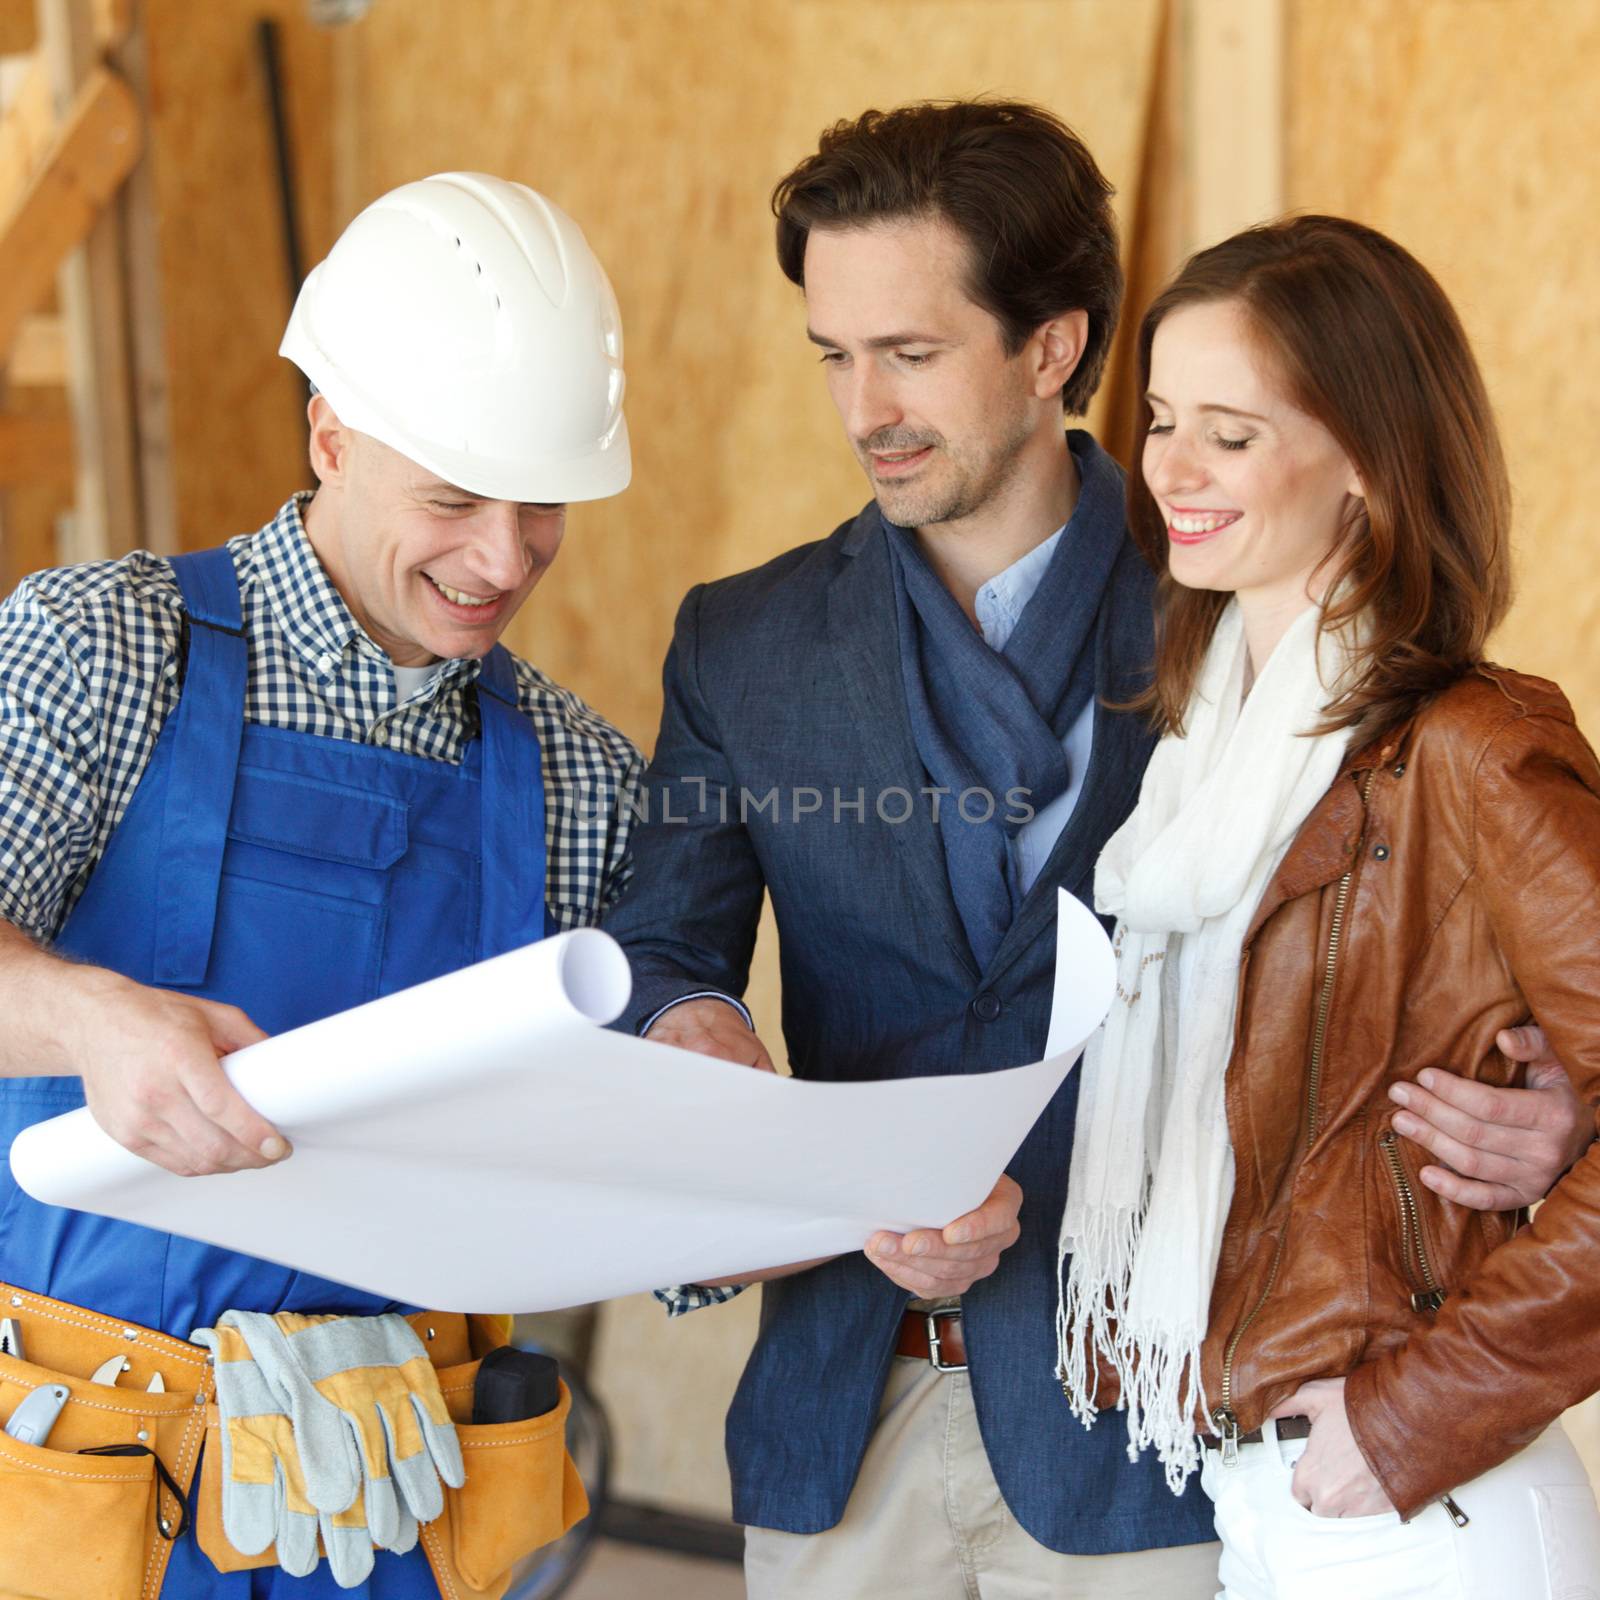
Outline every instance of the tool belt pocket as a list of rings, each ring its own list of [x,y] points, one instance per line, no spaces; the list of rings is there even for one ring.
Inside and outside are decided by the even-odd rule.
[[[422,1531],[433,1565],[472,1596],[502,1594],[515,1564],[559,1537],[589,1513],[586,1493],[564,1443],[572,1396],[564,1382],[557,1407],[544,1415],[514,1422],[475,1426],[468,1421],[477,1362],[438,1372],[446,1402],[456,1423],[467,1478],[462,1489],[447,1489],[444,1515]]]
[[[82,1379],[0,1355],[0,1425],[6,1423],[31,1392],[56,1384],[71,1391],[44,1444],[25,1443],[0,1431],[0,1595],[38,1600],[130,1600],[157,1593],[169,1543],[181,1533],[185,1508],[179,1486],[161,1463],[160,1448],[173,1448],[193,1406],[186,1395],[117,1398],[109,1388],[104,1403]]]
[[[82,1600],[89,1595],[115,1600],[141,1595],[147,1550],[155,1515],[156,1479],[153,1456],[113,1457],[85,1456],[21,1443],[0,1433],[0,1594],[39,1600]]]

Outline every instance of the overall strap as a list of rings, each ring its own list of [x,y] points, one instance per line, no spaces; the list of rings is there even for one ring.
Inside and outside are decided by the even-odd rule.
[[[154,984],[195,987],[205,982],[216,916],[218,891],[244,722],[248,654],[236,575],[229,550],[220,548],[171,558],[189,619],[187,669],[175,717],[175,742],[167,787],[161,846],[163,863],[155,910]]]
[[[515,671],[509,654],[497,644],[484,659],[478,680],[482,749],[481,915],[479,949],[480,960],[541,939],[549,931],[545,907],[546,848],[544,787],[539,739],[530,721],[519,709]]]

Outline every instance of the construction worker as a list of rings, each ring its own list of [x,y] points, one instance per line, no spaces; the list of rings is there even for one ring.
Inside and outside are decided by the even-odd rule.
[[[290,1144],[231,1089],[217,1058],[261,1038],[596,918],[624,885],[627,805],[641,763],[630,743],[573,695],[496,643],[559,552],[568,504],[618,494],[630,480],[620,321],[607,277],[571,218],[527,187],[457,172],[404,185],[362,212],[305,282],[280,349],[310,379],[310,460],[319,488],[290,497],[260,531],[171,561],[148,553],[32,575],[0,609],[0,1155],[21,1127],[83,1104],[124,1146],[178,1174],[234,1172],[286,1159]],[[379,1599],[480,1591],[483,1561],[428,1535],[407,1554],[386,1549],[329,1567],[357,1512],[317,1522],[329,1557],[306,1576],[243,1559],[225,1576],[193,1535],[196,1432],[227,1354],[218,1329],[215,1369],[189,1337],[232,1313],[323,1313],[364,1322],[409,1307],[191,1240],[38,1203],[17,1188],[0,1160],[0,1310],[26,1360],[0,1352],[0,1419],[49,1374],[72,1395],[44,1448],[29,1454],[1,1435],[0,1591],[102,1599],[161,1593],[218,1600],[356,1592]],[[120,1530],[102,1495],[137,1471],[149,1491]],[[271,1430],[234,1432],[224,1497],[250,1476],[249,1454]],[[302,1467],[281,1451],[264,1468],[267,1492],[296,1501]],[[482,1353],[458,1319],[415,1318],[421,1337]],[[61,1449],[81,1450],[82,1493],[63,1489]],[[374,1195],[397,1225],[422,1195]],[[100,1352],[129,1358],[105,1378]],[[226,1552],[201,1515],[200,1542]]]

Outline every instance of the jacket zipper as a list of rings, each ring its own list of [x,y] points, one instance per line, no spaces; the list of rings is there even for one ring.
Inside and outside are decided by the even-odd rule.
[[[1339,951],[1360,847],[1358,842],[1356,859],[1337,884],[1307,1082],[1307,1150],[1316,1136],[1322,1067]],[[1239,1427],[1232,1405],[1233,1364],[1238,1344],[1271,1295],[1278,1276],[1287,1237],[1287,1223],[1278,1237],[1265,1285],[1258,1300],[1231,1336],[1224,1355],[1220,1405],[1212,1411],[1212,1420],[1221,1437],[1222,1462],[1226,1467],[1238,1463]],[[1376,766],[1368,772],[1361,791],[1363,810],[1363,838],[1365,833],[1365,812],[1377,773]]]
[[[1423,1287],[1411,1295],[1412,1309],[1418,1312],[1437,1312],[1448,1294],[1439,1284],[1428,1256],[1415,1194],[1400,1157],[1396,1132],[1389,1128],[1380,1137],[1379,1142],[1388,1165],[1400,1210],[1402,1252],[1407,1272]]]
[[[1420,1280],[1424,1288],[1411,1294],[1411,1304],[1414,1311],[1421,1313],[1435,1313],[1443,1305],[1448,1293],[1438,1282],[1428,1256],[1415,1195],[1399,1153],[1397,1136],[1392,1128],[1380,1135],[1379,1143],[1387,1163],[1400,1208],[1402,1253],[1408,1275],[1415,1269],[1414,1281]],[[1469,1526],[1470,1519],[1450,1494],[1446,1492],[1437,1498],[1457,1528]]]

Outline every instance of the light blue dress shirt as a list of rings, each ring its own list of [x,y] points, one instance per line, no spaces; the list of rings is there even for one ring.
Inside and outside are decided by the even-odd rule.
[[[1070,776],[1066,789],[1019,830],[1014,843],[1024,893],[1032,887],[1079,801],[1088,764],[1092,740],[1095,701],[1092,697],[1061,740],[1069,765]],[[974,608],[982,637],[993,650],[1003,652],[1029,600],[1033,597],[1065,530],[1065,524],[1056,533],[984,584],[976,593]]]

